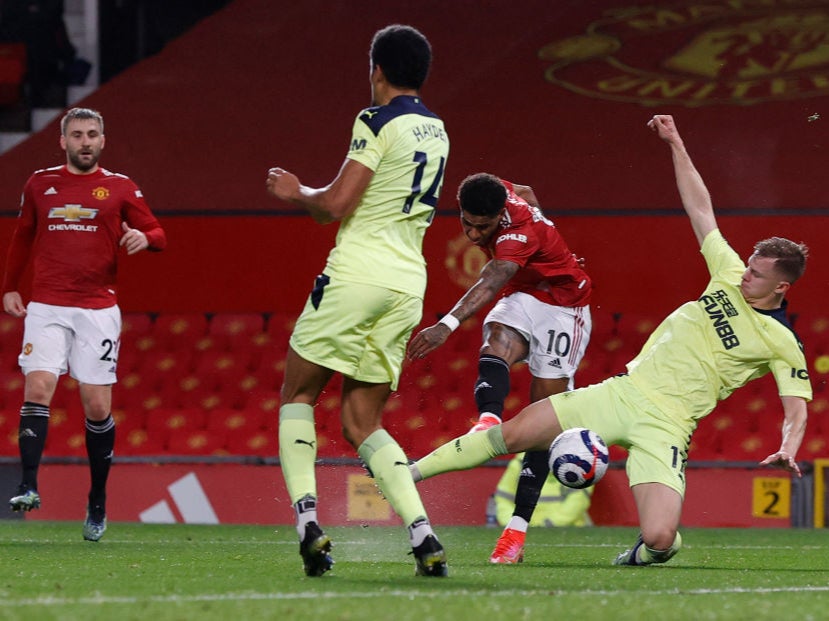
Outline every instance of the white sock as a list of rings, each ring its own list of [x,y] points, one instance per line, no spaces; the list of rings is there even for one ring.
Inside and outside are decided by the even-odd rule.
[[[526,533],[528,529],[528,523],[525,519],[518,516],[512,516],[506,527],[510,529]]]
[[[413,548],[421,545],[427,536],[434,534],[434,532],[428,520],[424,518],[419,518],[408,527],[408,530],[411,544]]]
[[[301,542],[305,537],[306,525],[310,522],[317,522],[316,499],[310,496],[307,496],[294,504],[297,520],[297,524],[296,529]]]

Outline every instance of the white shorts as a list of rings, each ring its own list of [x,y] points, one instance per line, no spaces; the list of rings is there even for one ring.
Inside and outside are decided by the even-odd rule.
[[[589,306],[577,307],[565,307],[549,305],[526,293],[517,292],[499,300],[485,318],[484,323],[497,322],[515,329],[529,342],[528,362],[530,371],[534,377],[554,379],[566,377],[570,378],[568,389],[572,390],[576,371],[583,357],[588,344],[592,327],[592,321]]]
[[[116,382],[116,371],[121,329],[121,315],[118,305],[102,309],[89,309],[59,306],[29,302],[24,323],[23,349],[17,361],[25,375],[34,370],[47,371],[59,376],[70,370],[70,376],[82,383],[97,385],[108,385]]]

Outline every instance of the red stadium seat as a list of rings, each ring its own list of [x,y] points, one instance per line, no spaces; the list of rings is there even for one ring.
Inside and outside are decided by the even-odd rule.
[[[267,334],[272,338],[274,343],[286,347],[296,321],[297,315],[285,313],[274,313],[268,319],[266,330]]]
[[[113,387],[112,396],[114,408],[123,409],[129,412],[145,411],[145,402],[148,398],[155,394],[158,389],[158,382],[151,384],[147,382],[142,374],[136,372],[132,372],[121,376],[118,381]]]
[[[275,388],[273,384],[265,385],[255,374],[248,374],[231,383],[227,384],[223,383],[218,389],[223,399],[228,406],[233,409],[243,409],[250,395],[257,391],[270,388]]]
[[[55,433],[51,426],[47,438],[45,450],[46,454],[50,456],[61,457],[87,457],[85,438],[85,431],[82,423],[79,430],[74,430],[68,433]]]
[[[162,313],[156,319],[153,326],[153,334],[162,345],[169,351],[174,351],[191,350],[194,343],[207,336],[208,322],[206,315],[198,313],[181,314],[171,313]]]
[[[283,348],[273,348],[262,352],[257,366],[253,369],[253,373],[259,378],[261,386],[273,389],[279,389],[283,380],[285,365],[286,350]]]
[[[265,324],[264,315],[260,313],[217,313],[210,320],[208,331],[208,335],[212,337],[216,343],[217,347],[230,351],[249,347],[255,337],[264,333]]]
[[[55,406],[66,408],[77,409],[81,404],[78,388],[78,382],[67,374],[60,377],[51,404]]]
[[[7,405],[12,404],[15,410],[18,410],[23,401],[23,392],[25,380],[24,376],[19,369],[4,369],[0,371],[0,391],[4,396],[4,401]]]
[[[204,429],[206,421],[206,414],[201,410],[196,408],[186,409],[176,409],[158,408],[148,413],[146,417],[146,430],[151,433],[161,430],[171,432],[192,431]]]
[[[167,448],[168,452],[175,455],[226,455],[226,438],[225,434],[202,429],[193,431],[180,430],[170,433],[168,437]]]
[[[144,383],[157,389],[169,382],[171,378],[179,378],[187,375],[192,371],[191,364],[192,357],[191,350],[186,347],[178,351],[153,350],[145,355],[136,372],[141,375]]]
[[[248,411],[222,408],[218,408],[208,413],[206,425],[206,429],[223,433],[242,431],[253,432],[263,430],[266,424],[270,422],[266,420],[266,415],[262,412]]]
[[[0,456],[7,457],[19,457],[18,434],[18,429],[16,426],[13,428],[6,428],[0,429]]]
[[[142,409],[130,410],[114,407],[112,413],[116,426],[117,434],[126,434],[133,430],[146,428],[146,414]]]
[[[251,371],[250,365],[252,356],[250,352],[245,350],[231,351],[213,349],[199,355],[194,364],[194,373],[213,385],[232,385]]]
[[[280,406],[280,396],[277,390],[260,389],[252,392],[246,401],[244,409],[262,413],[270,420],[277,420]]]
[[[148,313],[124,313],[122,317],[122,329],[118,360],[118,373],[122,374],[136,369],[144,353],[154,348],[157,340],[152,336],[152,319]]]
[[[234,455],[238,455],[257,456],[265,458],[271,458],[278,455],[278,442],[276,433],[271,430],[267,430],[251,431],[243,429],[231,431],[226,433],[227,440],[226,449],[229,454]]]
[[[126,337],[133,339],[139,336],[147,335],[151,333],[153,328],[153,323],[152,318],[148,313],[134,312],[126,312],[122,314],[122,333],[121,331],[122,340]]]
[[[9,353],[15,352],[19,353],[21,350],[24,328],[24,323],[22,319],[16,318],[4,313],[0,317],[0,347],[5,354],[13,361],[16,367],[16,356],[8,356]]]
[[[165,401],[176,404],[180,408],[197,408],[201,400],[213,394],[215,390],[215,383],[196,373],[189,373],[181,377],[171,376],[162,382],[159,392],[165,397]]]
[[[156,456],[166,454],[166,446],[167,432],[157,432],[151,433],[144,429],[133,429],[124,434],[120,434],[116,433],[116,442],[115,451],[116,455],[135,456]]]

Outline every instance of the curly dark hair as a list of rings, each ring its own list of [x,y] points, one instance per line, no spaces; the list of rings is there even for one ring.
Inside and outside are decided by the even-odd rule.
[[[478,173],[466,177],[459,186],[457,197],[461,209],[473,215],[494,217],[504,208],[507,197],[507,191],[501,180],[497,176],[487,173]]]

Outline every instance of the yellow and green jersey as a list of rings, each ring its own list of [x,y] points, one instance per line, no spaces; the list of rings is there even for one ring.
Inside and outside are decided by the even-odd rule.
[[[348,158],[360,163],[375,172],[354,213],[341,221],[335,244],[328,257],[325,273],[333,278],[384,287],[423,298],[426,286],[426,264],[422,254],[422,243],[425,232],[432,220],[442,185],[449,148],[449,141],[442,120],[426,108],[418,96],[397,96],[388,105],[364,109],[355,120]]]
[[[748,382],[769,372],[773,373],[780,396],[793,396],[811,400],[812,392],[802,345],[786,320],[785,305],[771,312],[753,309],[745,300],[739,287],[746,266],[716,229],[706,236],[701,249],[712,278],[698,301],[685,303],[668,316],[651,335],[638,356],[628,364],[628,372],[633,383],[652,401],[667,413],[684,420],[698,420],[711,412],[717,403]]]

